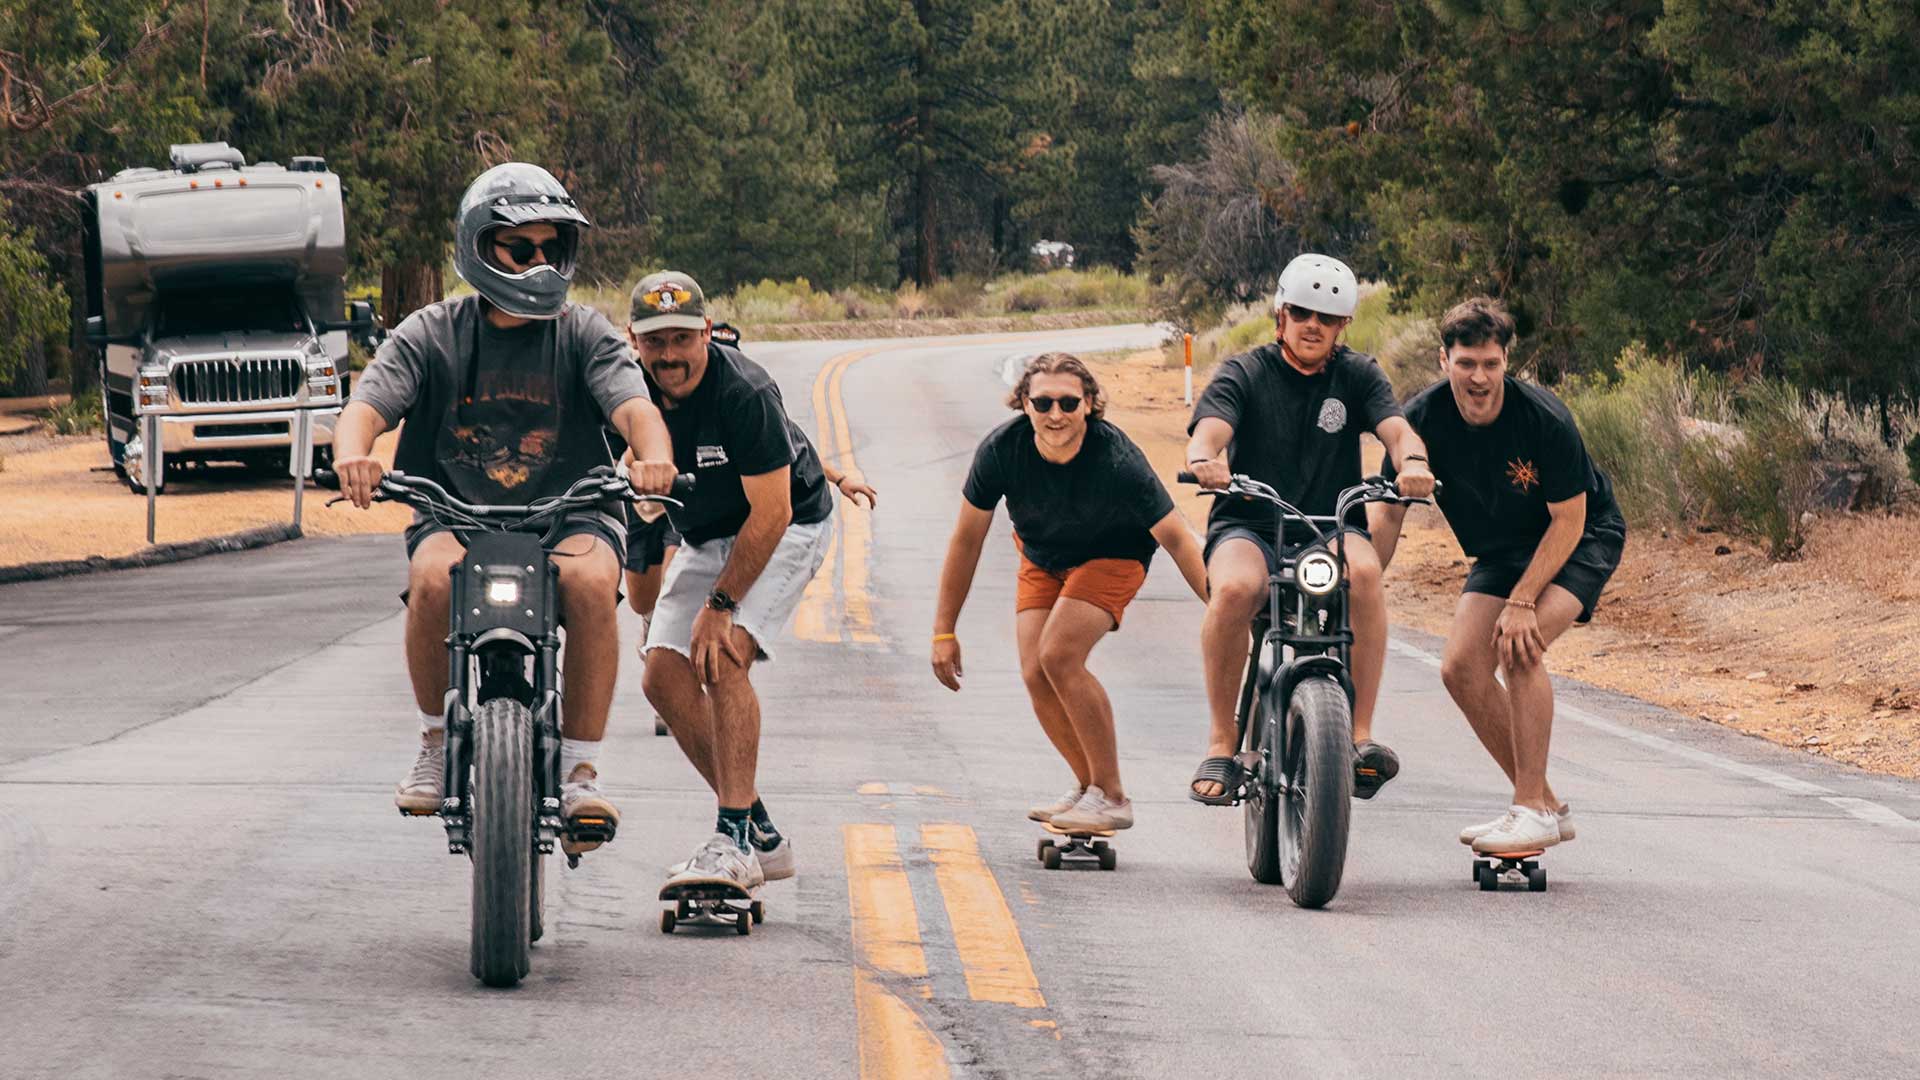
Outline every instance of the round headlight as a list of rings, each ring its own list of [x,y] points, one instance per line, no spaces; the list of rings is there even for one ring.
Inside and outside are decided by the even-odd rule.
[[[1315,550],[1302,557],[1296,567],[1296,580],[1303,591],[1313,595],[1325,595],[1334,589],[1339,579],[1338,564],[1331,554],[1322,550]]]

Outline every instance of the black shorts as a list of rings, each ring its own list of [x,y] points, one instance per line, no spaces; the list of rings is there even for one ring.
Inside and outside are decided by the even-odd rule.
[[[643,573],[664,562],[666,549],[680,546],[682,539],[664,514],[651,523],[641,520],[633,509],[629,507],[625,557],[622,563],[627,571]]]
[[[1582,609],[1575,622],[1583,624],[1590,621],[1605,585],[1617,568],[1622,557],[1624,536],[1608,533],[1585,536],[1551,583],[1565,589],[1580,601]],[[1507,598],[1530,564],[1532,555],[1522,558],[1490,557],[1474,560],[1462,592]]]
[[[1272,531],[1260,530],[1238,523],[1232,523],[1209,528],[1203,551],[1203,561],[1209,562],[1216,548],[1226,540],[1235,538],[1246,539],[1258,547],[1265,559],[1270,574],[1278,571],[1280,564],[1280,553],[1273,547]],[[1290,531],[1287,540],[1287,550],[1290,555],[1310,543],[1311,537],[1303,530]],[[1349,525],[1340,530],[1349,535],[1349,543],[1355,538],[1362,542],[1370,542],[1370,533],[1363,528]]]

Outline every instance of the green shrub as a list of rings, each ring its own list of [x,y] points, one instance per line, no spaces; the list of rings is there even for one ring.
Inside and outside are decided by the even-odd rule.
[[[1741,438],[1690,440],[1681,459],[1685,481],[1704,497],[1704,514],[1730,531],[1764,543],[1772,559],[1790,559],[1805,543],[1804,518],[1813,508],[1820,471],[1816,460],[1818,445],[1812,418],[1798,390],[1779,380],[1756,379],[1739,388],[1731,400]]]
[[[56,435],[78,435],[99,433],[102,429],[103,421],[101,394],[97,387],[50,410],[43,422],[49,432]]]
[[[970,277],[956,276],[938,281],[925,290],[928,314],[941,318],[959,318],[974,315],[980,310],[984,297],[981,281]]]
[[[1399,399],[1404,402],[1442,377],[1439,365],[1439,338],[1437,321],[1429,318],[1419,318],[1394,323],[1398,328],[1375,350],[1361,349],[1373,353],[1388,377]]]
[[[1687,380],[1678,367],[1650,356],[1643,346],[1633,345],[1620,355],[1616,379],[1572,379],[1560,386],[1560,395],[1571,411],[1590,455],[1611,481],[1624,514],[1633,525],[1675,525],[1691,520],[1692,508],[1676,467],[1687,441],[1679,405]]]

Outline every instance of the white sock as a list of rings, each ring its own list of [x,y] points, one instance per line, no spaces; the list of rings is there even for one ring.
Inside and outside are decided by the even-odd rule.
[[[570,778],[578,765],[587,764],[593,767],[598,775],[597,758],[601,744],[600,740],[580,740],[563,737],[561,741],[560,771],[563,782]]]
[[[443,715],[439,713],[430,713],[423,710],[419,712],[422,736],[432,735],[443,731],[445,720]]]

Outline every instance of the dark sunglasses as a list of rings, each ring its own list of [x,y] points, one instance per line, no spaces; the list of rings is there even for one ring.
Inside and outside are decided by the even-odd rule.
[[[1076,411],[1083,401],[1082,397],[1069,395],[1056,398],[1049,396],[1029,396],[1028,401],[1036,411],[1044,414],[1050,412],[1057,403],[1063,414],[1070,414]]]
[[[1310,310],[1296,305],[1288,304],[1283,306],[1289,320],[1303,323],[1311,321],[1316,321],[1325,327],[1334,328],[1344,324],[1347,320],[1341,317]]]
[[[531,265],[536,250],[542,254],[549,265],[559,265],[567,253],[568,245],[564,238],[558,236],[541,243],[536,243],[524,237],[517,237],[510,240],[494,239],[494,246],[506,254],[513,263],[523,266]]]

